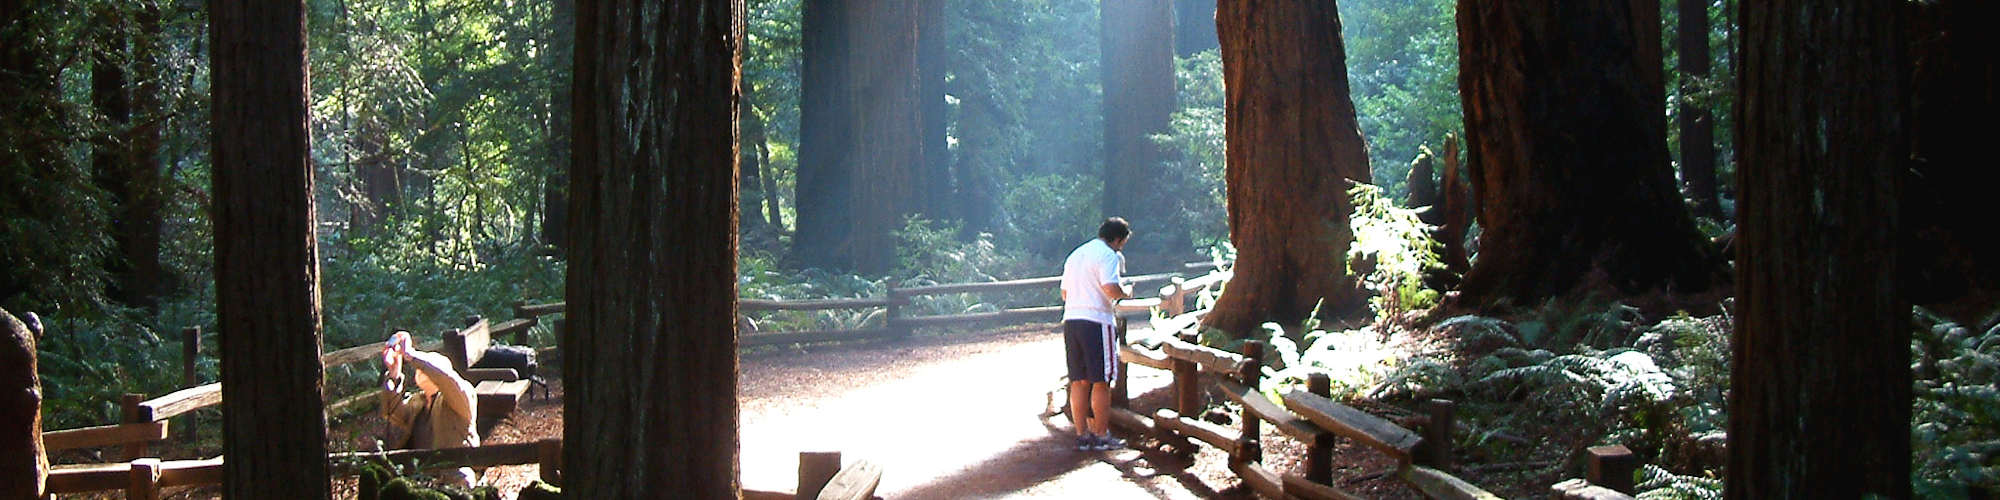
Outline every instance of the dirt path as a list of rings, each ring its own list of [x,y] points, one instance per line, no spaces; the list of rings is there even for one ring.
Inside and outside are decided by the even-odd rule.
[[[1062,346],[1058,333],[1037,329],[984,334],[918,338],[905,341],[751,354],[741,360],[741,477],[747,490],[794,491],[799,451],[840,451],[850,461],[863,458],[881,464],[886,472],[878,495],[891,499],[1056,497],[1127,498],[1200,498],[1217,496],[1213,484],[1180,469],[1168,455],[1150,452],[1082,452],[1074,450],[1066,421],[1040,418],[1060,384]],[[558,400],[531,400],[513,418],[494,427],[487,441],[505,443],[560,436],[561,416]],[[486,479],[512,492],[537,474],[535,465],[489,469]],[[1130,379],[1137,392],[1165,386],[1171,378],[1162,372],[1137,368]]]

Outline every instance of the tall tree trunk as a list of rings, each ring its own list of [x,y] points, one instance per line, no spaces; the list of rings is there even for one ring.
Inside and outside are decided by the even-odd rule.
[[[989,95],[977,92],[959,93],[961,100],[958,125],[959,150],[956,157],[954,171],[957,175],[954,213],[958,214],[964,223],[961,236],[970,237],[982,232],[993,232],[998,226],[995,213],[997,205],[991,171],[995,170],[992,161],[997,135],[1001,129],[998,108]]]
[[[1737,304],[1730,400],[1727,494],[1731,498],[1910,498],[1910,306],[1898,293],[1895,267],[1900,249],[1892,243],[1899,226],[1899,172],[1908,167],[1906,40],[1899,2],[1803,0],[1776,0],[1741,4],[1743,28],[1738,143],[1741,150]]]
[[[740,236],[755,242],[776,241],[770,230],[769,222],[761,210],[766,193],[763,189],[764,167],[761,143],[765,141],[765,128],[763,118],[750,103],[750,91],[745,87],[743,103],[736,112],[742,139],[739,146],[740,186],[739,205],[749,209],[740,211]]]
[[[133,292],[129,297],[135,303],[151,306],[164,290],[162,282],[166,272],[161,259],[165,199],[168,181],[163,176],[161,156],[163,122],[168,114],[161,99],[165,50],[164,33],[161,26],[161,13],[157,4],[149,3],[136,7],[137,32],[132,43],[132,65],[136,79],[131,88],[130,102],[135,115],[126,139],[127,163],[129,169],[127,194],[121,212],[118,244],[132,270],[124,289]]]
[[[1716,180],[1716,152],[1714,144],[1714,122],[1708,99],[1693,97],[1703,91],[1702,81],[1710,77],[1709,23],[1708,12],[1709,0],[1677,0],[1679,22],[1677,40],[1679,69],[1681,74],[1678,121],[1682,172],[1689,195],[1693,198],[1695,215],[1719,219],[1723,217],[1720,205]]]
[[[1226,90],[1227,163],[1225,175],[1231,238],[1239,252],[1234,278],[1203,323],[1242,336],[1267,320],[1293,325],[1310,315],[1316,303],[1325,300],[1322,312],[1330,315],[1360,306],[1364,298],[1354,279],[1345,272],[1344,257],[1353,239],[1349,221],[1353,208],[1347,192],[1353,182],[1370,182],[1370,168],[1350,98],[1340,22],[1335,2],[1319,0],[1223,0],[1218,3],[1217,24],[1221,40]]]
[[[848,5],[852,0],[802,0],[802,46],[799,148],[794,200],[796,208],[792,260],[806,267],[842,268],[851,267],[849,242],[853,217],[849,204],[853,169],[850,163],[854,132],[849,126],[853,105],[850,78]]]
[[[91,102],[104,127],[93,139],[92,162],[95,185],[111,196],[112,236],[116,249],[108,258],[105,267],[111,279],[110,294],[120,302],[135,306],[150,306],[153,302],[161,267],[159,255],[161,225],[158,198],[159,174],[151,156],[142,156],[138,142],[141,138],[135,122],[133,101],[137,94],[124,66],[130,60],[136,69],[141,55],[135,47],[155,35],[134,35],[136,22],[127,25],[124,7],[104,6],[98,16],[91,82]],[[150,144],[157,150],[157,126]],[[139,79],[150,80],[157,77],[141,74]]]
[[[2000,3],[1974,0],[1947,0],[1912,4],[1913,64],[1912,101],[1913,165],[1904,177],[1903,208],[1904,274],[1900,283],[1907,297],[1970,327],[1980,323],[2000,297],[2000,236],[1990,229],[1991,212],[1987,191],[2000,183],[2000,169],[1994,169],[1989,147],[1990,127],[1964,125],[1988,121],[2000,111],[2000,53],[1992,50],[2000,38],[1985,22],[2000,14]]]
[[[1465,180],[1461,149],[1457,138],[1448,134],[1444,141],[1443,166],[1440,191],[1442,220],[1437,231],[1437,238],[1442,244],[1441,260],[1445,267],[1445,275],[1452,277],[1448,282],[1455,287],[1460,279],[1470,269],[1469,254],[1466,247],[1466,238],[1476,207],[1469,206],[1475,200]]]
[[[1176,33],[1174,37],[1177,56],[1186,57],[1204,51],[1219,48],[1216,19],[1217,0],[1174,0],[1174,5]]]
[[[1104,215],[1125,217],[1140,229],[1151,229],[1127,249],[1127,253],[1153,255],[1191,250],[1191,235],[1160,181],[1168,154],[1151,136],[1169,132],[1171,117],[1177,106],[1173,34],[1174,16],[1171,4],[1161,0],[1104,0],[1100,2],[1104,135]]]
[[[6,310],[0,308],[0,477],[10,478],[0,482],[0,498],[17,499],[41,498],[47,473],[48,464],[42,442],[40,411],[42,396],[38,377],[37,340],[27,326]],[[10,8],[14,6],[0,4],[0,8]]]
[[[1482,229],[1478,255],[1461,288],[1463,305],[1485,310],[1524,306],[1576,290],[1636,296],[1649,291],[1700,292],[1726,280],[1678,194],[1666,146],[1659,4],[1656,0],[1573,2],[1550,0],[1459,0],[1461,86],[1468,146]]]
[[[560,346],[571,360],[563,370],[571,392],[564,400],[564,482],[570,498],[649,498],[666,495],[694,498],[733,498],[739,495],[736,310],[736,123],[744,3],[740,0],[691,0],[671,3],[634,0],[579,3],[572,203],[568,326]]]
[[[215,0],[210,3],[215,274],[222,391],[231,411],[224,411],[225,496],[233,498],[330,498],[322,386],[320,297],[313,194],[314,174],[309,161],[306,23],[305,0]]]
[[[922,183],[918,187],[924,204],[916,210],[932,220],[952,219],[958,216],[950,210],[954,179],[951,170],[952,165],[947,140],[948,107],[945,98],[946,60],[948,37],[945,31],[946,0],[918,0],[917,45],[918,101],[921,116],[920,141],[921,158],[918,169]]]
[[[549,174],[544,183],[542,225],[542,242],[562,254],[568,247],[569,170],[573,167],[571,137],[572,130],[574,71],[579,45],[576,40],[576,5],[574,0],[553,0],[551,7],[551,49],[552,93],[550,101],[550,157]]]
[[[919,167],[924,155],[921,149],[922,111],[917,98],[920,89],[917,64],[917,30],[919,0],[849,2],[849,20],[857,22],[850,41],[851,82],[854,102],[851,128],[855,131],[853,155],[848,164],[854,167],[850,206],[854,210],[850,260],[855,271],[866,274],[885,274],[896,265],[898,245],[894,234],[903,228],[904,218],[915,213],[920,202],[918,189],[926,184],[925,174]]]

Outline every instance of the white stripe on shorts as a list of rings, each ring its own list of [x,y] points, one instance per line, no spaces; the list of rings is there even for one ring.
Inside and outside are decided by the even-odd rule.
[[[1115,383],[1117,379],[1117,358],[1119,351],[1116,342],[1115,326],[1102,324],[1104,350],[1103,351],[1104,372],[1107,383]]]

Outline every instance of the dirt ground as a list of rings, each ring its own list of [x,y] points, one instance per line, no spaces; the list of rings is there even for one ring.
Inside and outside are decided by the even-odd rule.
[[[746,490],[794,491],[799,451],[840,451],[849,462],[865,458],[886,470],[877,495],[892,499],[1025,498],[1059,497],[1118,498],[1255,498],[1227,469],[1224,453],[1202,446],[1191,463],[1160,449],[1157,443],[1131,435],[1133,449],[1114,452],[1077,451],[1065,415],[1043,416],[1062,403],[1062,343],[1058,332],[1039,326],[984,333],[923,336],[905,340],[834,346],[785,348],[746,354],[741,361],[739,396],[741,424],[741,475]],[[1418,498],[1417,494],[1387,476],[1395,464],[1379,455],[1344,444],[1335,453],[1336,485],[1372,498]],[[532,396],[518,412],[487,430],[485,443],[515,443],[561,436],[561,381],[553,380],[551,398]],[[1133,407],[1144,415],[1167,404],[1168,372],[1132,366]],[[1301,445],[1264,427],[1266,465],[1279,473],[1289,472],[1304,453]],[[336,448],[361,449],[381,421],[368,416],[341,421],[331,432]],[[483,480],[499,487],[507,496],[539,476],[538,465],[494,467],[483,472]],[[213,497],[211,488],[174,492],[173,498]],[[337,496],[352,497],[352,480],[336,486]]]

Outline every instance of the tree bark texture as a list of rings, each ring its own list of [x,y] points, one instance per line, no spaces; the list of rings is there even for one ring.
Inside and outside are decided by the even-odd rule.
[[[1267,320],[1292,325],[1306,318],[1323,298],[1327,315],[1362,306],[1363,294],[1345,268],[1344,257],[1353,240],[1349,219],[1353,208],[1347,193],[1353,182],[1370,182],[1370,168],[1350,98],[1340,23],[1335,3],[1321,0],[1223,0],[1218,3],[1217,28],[1220,34],[1226,91],[1227,199],[1231,237],[1239,252],[1234,277],[1204,324],[1243,336]]]
[[[1990,121],[2000,110],[2000,51],[1991,50],[2000,40],[1987,21],[2000,15],[2000,3],[1965,0],[1947,0],[1906,5],[1911,8],[1913,80],[1912,84],[1913,164],[1904,178],[1904,282],[1905,296],[1971,327],[1980,324],[2000,294],[2000,235],[1991,230],[1990,187],[2000,185],[2000,169],[1994,169],[1990,151],[1991,127],[1974,125]]]
[[[544,186],[542,242],[561,253],[568,247],[568,171],[573,167],[572,154],[572,132],[574,72],[578,45],[576,41],[576,0],[553,0],[551,6],[551,63],[553,73],[549,131],[551,164]]]
[[[37,340],[27,326],[6,310],[0,308],[0,478],[9,478],[0,482],[0,499],[39,499],[45,485],[48,464],[42,444],[40,410],[42,395],[38,377]]]
[[[320,294],[315,232],[314,175],[309,160],[306,20],[304,0],[214,0],[209,4],[212,99],[215,274],[222,391],[230,406],[224,413],[225,496],[232,498],[330,498],[322,388]]]
[[[1479,198],[1480,250],[1461,288],[1461,304],[1488,311],[1535,305],[1542,299],[1581,290],[1629,296],[1653,291],[1700,292],[1727,279],[1678,195],[1666,146],[1660,14],[1657,0],[1570,2],[1551,0],[1460,0],[1458,14],[1462,94],[1472,187]]]
[[[561,349],[570,357],[563,370],[571,391],[564,401],[564,487],[570,498],[733,498],[739,495],[736,314],[737,110],[744,7],[742,0],[620,1],[579,2],[572,185],[571,244],[566,286],[569,308]]]
[[[1477,210],[1474,205],[1475,199],[1466,181],[1460,145],[1456,137],[1447,135],[1444,142],[1440,191],[1442,220],[1435,236],[1442,244],[1441,258],[1445,268],[1445,275],[1453,277],[1450,281],[1454,287],[1470,267],[1466,238],[1473,215]]]
[[[1911,415],[1910,306],[1898,295],[1896,238],[1899,222],[1899,172],[1908,167],[1907,68],[1900,2],[1802,0],[1773,0],[1742,3],[1742,76],[1739,85],[1738,144],[1741,149],[1737,300],[1730,396],[1727,497],[1747,499],[1910,497],[1910,419]]]
[[[1192,248],[1191,238],[1173,200],[1161,184],[1168,152],[1153,140],[1153,135],[1168,133],[1177,102],[1173,36],[1174,16],[1171,4],[1164,0],[1101,0],[1102,42],[1101,46],[1104,126],[1104,215],[1124,217],[1140,229],[1150,229],[1143,237],[1134,239],[1128,253],[1156,255],[1171,252],[1185,253]]]
[[[796,216],[792,253],[794,262],[806,267],[835,268],[851,266],[850,236],[853,217],[849,204],[853,171],[850,161],[854,131],[848,125],[853,113],[848,49],[851,26],[848,18],[849,0],[802,0],[802,43],[799,149],[795,188]]]
[[[1709,0],[1676,0],[1679,20],[1677,42],[1680,77],[1680,99],[1676,101],[1679,111],[1677,115],[1681,158],[1681,172],[1688,194],[1693,199],[1693,214],[1716,219],[1723,218],[1718,195],[1716,149],[1714,143],[1714,119],[1707,99],[1693,97],[1703,91],[1701,81],[1710,77],[1709,23],[1708,12]]]
[[[1217,49],[1219,45],[1216,21],[1217,0],[1174,0],[1175,36],[1176,54],[1180,57],[1191,56],[1203,51]]]

